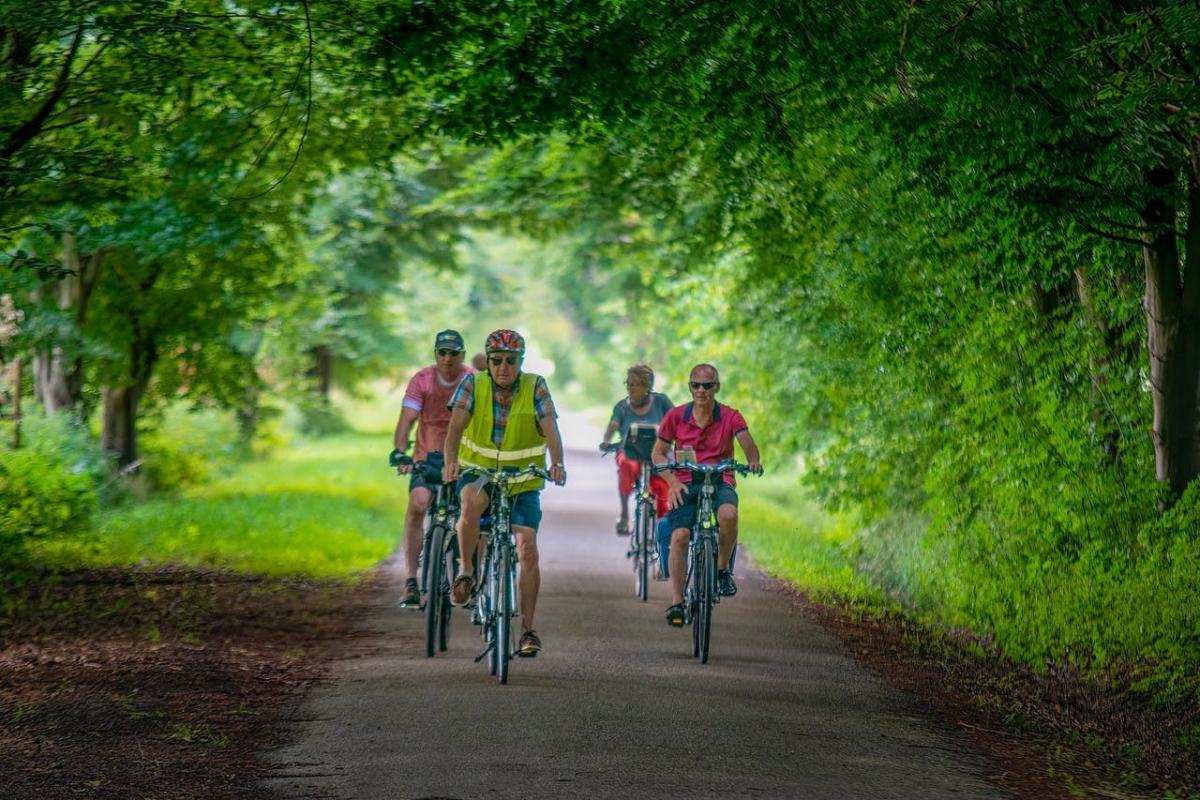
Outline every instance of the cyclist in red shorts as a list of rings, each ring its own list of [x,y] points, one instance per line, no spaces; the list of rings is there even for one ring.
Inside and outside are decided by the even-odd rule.
[[[626,379],[627,397],[615,404],[610,422],[605,431],[600,447],[603,452],[614,434],[619,432],[622,442],[628,435],[633,424],[647,424],[656,426],[674,405],[665,394],[653,391],[654,374],[651,368],[644,364],[636,364],[628,369]],[[617,535],[629,535],[629,497],[635,486],[640,473],[640,463],[628,458],[618,449],[616,456],[620,505],[620,513],[616,526]],[[667,515],[667,485],[664,479],[654,475],[649,483],[656,500],[657,516],[661,518]]]

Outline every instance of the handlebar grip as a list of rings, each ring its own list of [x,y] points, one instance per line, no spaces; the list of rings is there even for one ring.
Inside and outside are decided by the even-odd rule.
[[[389,455],[389,466],[393,468],[403,465],[408,465],[413,463],[412,458],[405,453],[405,452],[398,449],[393,449]]]

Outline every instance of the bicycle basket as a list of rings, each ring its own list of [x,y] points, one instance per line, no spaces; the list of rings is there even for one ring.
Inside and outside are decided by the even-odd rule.
[[[630,426],[629,432],[625,438],[623,444],[624,455],[628,458],[639,461],[649,461],[657,438],[657,425],[636,423]]]

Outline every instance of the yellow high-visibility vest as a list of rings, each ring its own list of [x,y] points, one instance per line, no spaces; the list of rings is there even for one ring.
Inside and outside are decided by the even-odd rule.
[[[523,372],[519,377],[519,386],[511,408],[501,444],[498,449],[492,440],[494,385],[489,373],[483,372],[474,375],[474,406],[472,416],[463,434],[458,453],[459,463],[464,469],[471,466],[493,469],[508,467],[522,468],[531,465],[545,468],[546,442],[538,428],[534,397],[538,375]],[[544,480],[538,476],[509,485],[512,494],[541,490],[544,486]]]

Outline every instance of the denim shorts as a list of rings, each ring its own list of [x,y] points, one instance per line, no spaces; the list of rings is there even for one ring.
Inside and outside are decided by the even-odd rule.
[[[521,526],[537,530],[542,518],[542,511],[540,505],[540,491],[526,491],[510,497],[510,524],[514,526]],[[475,478],[466,479],[459,478],[457,486],[460,497],[463,489],[467,486],[475,484],[483,479]],[[485,490],[490,498],[492,487],[489,483]],[[485,511],[484,517],[488,516],[490,512]]]
[[[692,483],[687,483],[680,507],[671,510],[667,518],[669,529],[693,528],[697,518],[700,493],[698,486]],[[714,511],[727,504],[738,506],[738,498],[735,490],[727,484],[723,482],[717,487],[713,500]]]
[[[432,485],[426,481],[419,471],[415,470],[410,475],[409,491],[410,495],[416,488],[424,488],[428,490],[430,494],[436,496],[436,486]]]

